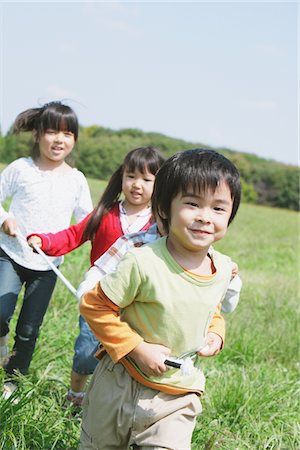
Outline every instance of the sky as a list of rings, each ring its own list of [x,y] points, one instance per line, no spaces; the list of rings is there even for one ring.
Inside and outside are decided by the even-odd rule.
[[[294,165],[298,164],[299,78],[298,69],[299,11],[297,2],[248,1],[190,2],[169,1],[49,2],[4,2],[0,0],[0,123],[2,134],[6,134],[18,113],[26,109],[39,106],[53,100],[62,100],[76,111],[82,126],[97,125],[114,129],[137,128],[147,132],[157,132],[194,143],[252,153],[262,157]]]

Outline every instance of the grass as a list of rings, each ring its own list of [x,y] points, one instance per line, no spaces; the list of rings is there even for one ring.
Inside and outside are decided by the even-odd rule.
[[[239,306],[235,312],[226,316],[227,332],[225,347],[219,356],[203,360],[203,369],[207,376],[206,393],[202,400],[203,412],[198,421],[193,437],[193,450],[244,450],[248,449],[285,450],[300,449],[298,400],[299,396],[299,240],[299,215],[295,212],[243,204],[225,239],[215,247],[230,255],[239,265],[241,276],[244,284]],[[80,430],[80,415],[73,416],[71,410],[64,403],[64,397],[68,386],[73,354],[74,341],[77,335],[78,307],[76,301],[59,280],[43,324],[28,377],[20,377],[20,400],[18,404],[0,399],[0,450],[51,450],[77,450]],[[90,245],[86,244],[67,256],[61,270],[76,287],[89,266]],[[99,199],[99,193],[105,184],[92,180],[91,187],[94,203]],[[15,326],[17,313],[12,321],[12,331]],[[3,383],[3,373],[0,373],[0,382]],[[13,330],[10,339],[12,345]]]
[[[106,187],[107,181],[91,179],[88,179],[90,189],[93,202],[94,206],[95,205],[97,204],[104,189]]]

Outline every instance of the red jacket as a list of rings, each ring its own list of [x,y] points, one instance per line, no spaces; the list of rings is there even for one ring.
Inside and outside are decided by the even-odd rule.
[[[83,240],[83,234],[87,223],[92,213],[92,212],[80,222],[66,229],[56,233],[50,233],[44,234],[34,233],[28,236],[28,238],[33,235],[39,236],[42,241],[42,245],[41,249],[49,256],[61,256],[81,246],[87,239]],[[121,227],[119,211],[119,203],[117,203],[108,213],[104,215],[99,226],[92,244],[90,255],[90,259],[91,265],[104,253],[108,250],[115,241],[124,234]],[[140,231],[147,230],[151,225],[151,217],[149,220]]]

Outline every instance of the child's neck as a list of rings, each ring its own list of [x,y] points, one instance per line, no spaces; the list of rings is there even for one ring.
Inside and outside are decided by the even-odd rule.
[[[148,204],[140,205],[133,205],[126,201],[126,198],[123,203],[123,206],[126,211],[127,218],[130,224],[132,224],[136,219],[138,214],[139,214],[144,211],[145,211],[149,208]]]
[[[206,276],[214,273],[214,267],[211,259],[208,253],[208,248],[204,248],[198,251],[193,252],[179,245],[175,242],[168,238],[167,241],[167,247],[171,255],[175,260],[178,264],[186,270],[198,275]]]
[[[38,157],[35,161],[35,163],[40,170],[45,171],[51,171],[64,172],[70,169],[70,167],[64,160],[62,161],[53,161]]]

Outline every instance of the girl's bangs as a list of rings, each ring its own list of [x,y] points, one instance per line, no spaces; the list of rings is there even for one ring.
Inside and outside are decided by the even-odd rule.
[[[124,168],[129,172],[133,172],[136,170],[143,174],[147,171],[154,175],[155,175],[160,166],[157,156],[149,154],[147,151],[136,152],[132,153],[128,159],[124,161]]]
[[[76,141],[78,134],[78,121],[76,115],[72,111],[68,112],[63,112],[55,110],[49,109],[44,111],[40,119],[40,132],[45,133],[48,129],[52,129],[58,131],[64,131],[73,132]]]

